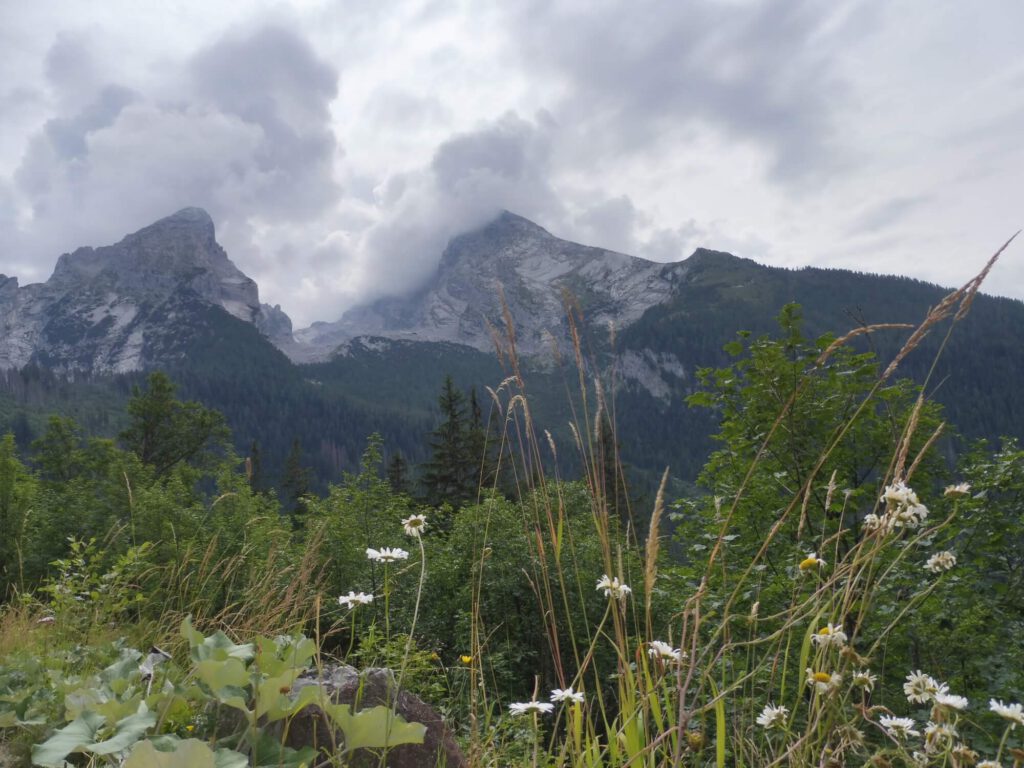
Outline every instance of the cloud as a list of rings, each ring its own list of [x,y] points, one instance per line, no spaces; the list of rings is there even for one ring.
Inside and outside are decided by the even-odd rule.
[[[379,220],[361,237],[352,282],[352,292],[367,301],[385,294],[397,295],[416,289],[432,274],[450,237],[485,224],[505,208],[540,221],[561,220],[565,212],[550,182],[551,142],[557,127],[545,112],[529,121],[510,111],[471,130],[451,136],[437,147],[428,167],[391,177],[379,187]]]
[[[181,61],[164,78],[141,91],[106,78],[87,44],[70,35],[59,35],[46,57],[45,73],[55,97],[55,113],[32,136],[13,178],[15,191],[30,214],[12,233],[9,216],[4,225],[12,249],[31,261],[50,265],[59,253],[84,244],[101,245],[188,205],[203,206],[215,217],[222,240],[234,258],[260,250],[252,235],[262,228],[312,220],[332,210],[342,193],[333,171],[339,150],[332,128],[329,105],[337,95],[338,72],[318,57],[304,36],[288,26],[266,25],[233,31]]]
[[[741,141],[757,144],[768,154],[771,173],[776,180],[796,181],[831,167],[836,160],[837,131],[831,106],[846,88],[833,66],[835,38],[846,32],[834,9],[809,0],[768,0],[752,3],[691,2],[668,4],[657,0],[637,0],[626,13],[617,3],[521,3],[512,14],[521,63],[535,72],[535,78],[558,77],[567,83],[559,106],[551,108],[561,122],[579,124],[586,137],[580,149],[600,156],[617,151],[646,151],[686,138],[686,126],[707,123]]]

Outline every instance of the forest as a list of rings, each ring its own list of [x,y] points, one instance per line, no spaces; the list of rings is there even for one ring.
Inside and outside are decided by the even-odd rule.
[[[319,488],[298,440],[273,449],[287,454],[279,477],[264,473],[260,444],[238,452],[223,414],[181,394],[171,374],[154,372],[127,391],[116,437],[100,437],[66,415],[53,415],[27,446],[12,431],[0,442],[0,753],[14,765],[316,765],[385,764],[389,752],[424,736],[386,707],[355,712],[320,700],[342,738],[333,751],[288,745],[273,728],[319,699],[292,686],[307,669],[335,663],[394,670],[401,685],[441,712],[469,764],[554,766],[1017,765],[1024,759],[1024,450],[1012,439],[950,442],[955,430],[939,404],[924,397],[932,381],[900,379],[897,362],[913,350],[921,332],[957,324],[972,294],[963,288],[930,312],[887,360],[831,333],[808,338],[799,306],[785,306],[772,333],[741,333],[725,347],[722,366],[703,368],[687,405],[718,424],[695,488],[673,497],[666,469],[657,492],[639,499],[619,452],[625,433],[604,386],[583,380],[570,430],[554,433],[532,413],[528,379],[515,373],[478,391],[445,379],[418,462],[379,434],[368,434],[357,467]]]

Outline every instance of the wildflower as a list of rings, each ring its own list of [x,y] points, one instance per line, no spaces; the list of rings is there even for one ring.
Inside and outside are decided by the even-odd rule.
[[[883,493],[879,501],[892,507],[907,506],[913,506],[919,504],[919,500],[914,491],[903,483],[898,481],[892,485],[886,487]]]
[[[632,592],[631,588],[623,583],[616,577],[609,577],[606,573],[597,581],[596,590],[604,590],[605,596],[620,600],[624,600]]]
[[[367,547],[366,551],[367,558],[373,561],[387,563],[407,559],[409,555],[408,552],[399,548],[390,548],[386,547],[379,550]]]
[[[338,597],[339,604],[347,608],[351,609],[359,605],[366,605],[372,603],[374,598],[373,594],[368,594],[361,592],[357,593],[350,591],[347,595],[343,595]]]
[[[899,507],[893,515],[892,524],[897,528],[902,528],[915,529],[921,527],[928,516],[929,512],[926,506],[918,504]]]
[[[961,711],[967,708],[969,702],[965,697],[949,693],[945,690],[941,690],[935,694],[934,699],[935,703],[940,706]]]
[[[976,768],[1003,768],[1001,764],[993,760],[985,760],[978,763]]]
[[[565,689],[554,689],[551,691],[550,702],[568,703],[570,702],[584,704],[585,696],[584,692],[575,692],[571,686]]]
[[[549,713],[554,709],[554,705],[550,703],[534,701],[515,703],[510,705],[510,711],[512,715],[518,715],[530,713],[539,714],[545,714]]]
[[[661,659],[667,661],[681,661],[684,656],[680,649],[673,649],[670,644],[664,642],[659,640],[654,640],[649,643],[648,654],[653,659]]]
[[[925,745],[926,752],[933,753],[942,751],[953,742],[951,741],[959,735],[952,724],[928,722],[924,731]]]
[[[848,638],[844,631],[838,626],[829,623],[824,627],[820,628],[817,633],[812,634],[812,640],[815,645],[823,647],[828,647],[832,646],[841,647],[847,642]]]
[[[874,686],[877,681],[877,676],[872,674],[870,669],[866,668],[855,672],[852,678],[852,684],[869,692],[873,691]]]
[[[897,717],[882,715],[879,719],[879,723],[886,731],[889,735],[898,740],[902,740],[914,736],[918,736],[921,734],[914,729],[915,722],[911,718]]]
[[[934,554],[929,558],[924,567],[932,573],[938,574],[951,569],[955,566],[957,561],[955,555],[948,551],[943,551]]]
[[[817,693],[824,694],[828,693],[836,689],[842,682],[842,675],[838,673],[814,672],[812,668],[806,668],[806,679],[807,685],[813,687]]]
[[[990,710],[1011,723],[1011,728],[1020,725],[1024,726],[1024,708],[1021,703],[1004,704],[1001,700],[991,699],[989,704]]]
[[[761,713],[756,719],[756,723],[766,729],[770,729],[774,727],[784,727],[789,711],[785,706],[776,706],[769,703],[764,706]]]
[[[472,661],[472,656],[468,655],[461,655],[460,657],[460,661],[464,664],[470,664]]]
[[[956,485],[950,485],[945,488],[944,493],[944,497],[951,497],[955,498],[967,495],[969,494],[971,488],[970,484],[964,482]]]
[[[427,526],[427,517],[423,514],[414,514],[409,517],[401,521],[407,536],[418,538],[421,536],[422,532],[426,530]]]
[[[912,703],[924,703],[933,699],[945,686],[941,685],[933,678],[919,670],[913,672],[907,676],[903,688],[908,701]]]
[[[888,532],[891,528],[891,519],[887,516],[880,517],[876,514],[870,513],[863,518],[862,526],[866,532],[881,531]]]
[[[973,750],[963,743],[959,743],[952,749],[951,754],[953,758],[953,765],[959,768],[959,766],[972,766],[976,765],[979,755]]]
[[[811,552],[799,564],[799,570],[802,572],[812,569],[819,569],[827,565],[826,561],[817,557],[815,553]]]

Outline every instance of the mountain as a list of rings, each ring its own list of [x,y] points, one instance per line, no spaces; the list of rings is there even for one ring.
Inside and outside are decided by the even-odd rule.
[[[337,323],[319,323],[295,333],[298,349],[289,352],[302,361],[325,360],[354,338],[365,336],[416,341],[447,342],[466,345],[482,351],[495,350],[494,331],[503,336],[505,306],[514,325],[518,352],[528,355],[548,354],[554,341],[564,350],[569,340],[565,301],[572,300],[581,308],[593,325],[624,327],[636,320],[650,307],[667,300],[686,269],[686,263],[662,264],[599,248],[589,247],[559,239],[535,224],[506,210],[484,228],[454,238],[447,246],[433,280],[411,297],[387,298],[347,311]]]
[[[0,275],[0,368],[20,368],[32,362],[60,372],[120,373],[153,368],[179,356],[182,342],[178,324],[203,307],[216,306],[231,316],[255,326],[270,338],[289,337],[292,323],[280,309],[259,303],[257,284],[236,268],[216,240],[213,221],[203,209],[187,208],[129,235],[114,245],[97,248],[85,247],[61,256],[48,282],[19,287],[16,279]]]
[[[427,438],[436,417],[437,394],[447,373],[465,390],[475,387],[486,411],[485,387],[495,388],[509,374],[494,346],[503,347],[505,307],[512,320],[533,416],[563,446],[573,445],[568,430],[578,380],[566,316],[570,305],[576,317],[588,382],[602,375],[614,400],[618,439],[624,460],[652,475],[669,465],[677,478],[694,479],[709,452],[716,414],[687,407],[684,399],[698,387],[697,370],[730,362],[722,348],[744,329],[757,335],[776,332],[775,316],[788,301],[802,304],[807,337],[873,323],[918,323],[947,291],[921,281],[837,270],[771,268],[726,253],[700,249],[682,262],[663,264],[563,240],[507,211],[482,228],[451,239],[431,280],[412,296],[387,298],[346,312],[339,320],[293,331],[284,312],[260,303],[256,284],[235,267],[218,243],[208,214],[190,207],[103,248],[81,248],[62,257],[47,283],[19,287],[16,279],[0,276],[0,429],[14,429],[24,443],[40,432],[47,408],[70,412],[106,435],[120,429],[114,417],[141,372],[162,367],[180,384],[182,397],[200,400],[226,414],[241,453],[258,443],[271,478],[297,438],[322,484],[355,467],[369,432],[381,432],[388,452],[401,451],[413,465],[427,458]],[[944,405],[950,418],[968,437],[1024,436],[1024,391],[1017,385],[1024,367],[1024,303],[979,295],[966,319],[954,330],[933,373],[929,392]],[[937,328],[901,367],[902,374],[923,382],[945,333]],[[904,335],[887,331],[859,338],[857,344],[890,359]],[[568,469],[574,461],[571,448],[558,454]]]

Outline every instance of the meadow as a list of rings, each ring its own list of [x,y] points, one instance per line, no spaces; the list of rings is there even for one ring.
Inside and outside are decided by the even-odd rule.
[[[325,688],[296,682],[338,664],[394,670],[395,681],[441,712],[471,766],[909,766],[1024,766],[1024,451],[1013,440],[965,445],[926,394],[941,382],[900,380],[900,362],[928,336],[955,334],[995,258],[981,273],[930,310],[917,326],[859,327],[839,337],[803,338],[799,307],[783,307],[775,336],[740,335],[729,348],[732,365],[701,371],[690,405],[712,409],[721,424],[695,495],[668,498],[669,468],[650,503],[637,504],[618,456],[614,372],[596,378],[578,341],[571,443],[561,446],[532,417],[528,387],[512,348],[508,378],[487,390],[484,436],[460,444],[471,460],[471,492],[425,502],[387,473],[387,446],[371,437],[358,472],[344,476],[323,495],[278,493],[255,484],[253,461],[233,454],[216,413],[175,398],[172,384],[158,375],[128,403],[129,427],[118,441],[85,436],[69,419],[55,418],[27,456],[7,437],[0,446],[0,764],[54,766],[296,766],[389,765],[389,751],[423,739],[423,728],[380,706],[356,711],[328,700]],[[288,724],[308,706],[320,706],[338,735],[330,748],[288,745]],[[880,361],[858,344],[875,334],[902,334],[905,340],[894,358]],[[580,476],[560,478],[558,452],[574,452]]]

